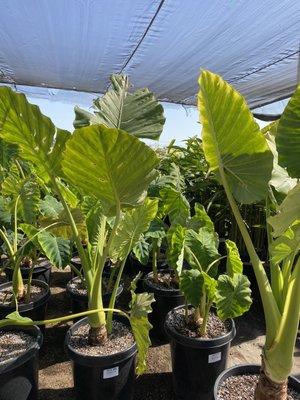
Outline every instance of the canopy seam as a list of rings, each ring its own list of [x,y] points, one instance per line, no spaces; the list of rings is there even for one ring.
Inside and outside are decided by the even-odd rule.
[[[165,1],[166,0],[161,0],[159,5],[157,9],[149,23],[144,33],[139,41],[133,51],[124,64],[119,73],[121,74],[127,66],[134,56],[136,52],[142,43],[149,31],[155,20],[163,5]]]

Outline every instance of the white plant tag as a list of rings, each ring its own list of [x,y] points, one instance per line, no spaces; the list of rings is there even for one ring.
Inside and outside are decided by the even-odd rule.
[[[209,355],[208,359],[208,363],[214,363],[221,360],[221,352],[217,352],[219,353],[211,354]]]
[[[103,379],[109,379],[115,377],[119,375],[119,367],[117,367],[119,366],[108,369],[103,370]]]

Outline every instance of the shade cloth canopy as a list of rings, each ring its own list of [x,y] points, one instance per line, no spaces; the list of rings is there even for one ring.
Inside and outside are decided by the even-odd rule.
[[[252,108],[262,106],[291,95],[295,88],[298,78],[299,39],[300,25],[300,0],[104,0],[0,0],[0,82],[21,86],[23,92],[48,98],[52,92],[44,88],[53,88],[82,92],[103,93],[107,89],[110,73],[127,73],[135,87],[149,87],[160,100],[190,105],[196,103],[197,79],[201,68],[210,70],[221,75],[243,94]],[[73,93],[69,92],[70,100]]]

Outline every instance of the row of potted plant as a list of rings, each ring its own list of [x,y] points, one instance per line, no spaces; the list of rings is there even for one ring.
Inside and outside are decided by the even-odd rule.
[[[12,282],[4,288],[11,296],[7,306],[11,307],[0,323],[1,331],[25,330],[36,337],[35,352],[25,352],[20,368],[32,358],[31,371],[37,371],[36,351],[41,344],[41,335],[35,325],[83,317],[70,328],[66,338],[67,351],[74,364],[74,381],[79,399],[119,399],[132,397],[136,353],[138,349],[137,374],[146,369],[146,353],[150,343],[149,332],[153,325],[152,334],[170,340],[175,394],[178,399],[221,399],[222,384],[231,376],[258,373],[259,367],[234,370],[221,375],[214,387],[217,377],[225,368],[230,343],[236,333],[233,318],[243,314],[251,305],[249,280],[243,273],[243,266],[236,244],[228,239],[225,243],[226,254],[219,254],[219,240],[213,224],[204,207],[197,203],[191,208],[185,196],[185,183],[176,164],[172,164],[167,174],[157,173],[159,159],[153,150],[140,141],[138,137],[158,137],[164,121],[162,108],[147,89],[130,93],[128,79],[123,76],[112,76],[112,89],[94,103],[94,115],[76,108],[76,129],[72,135],[59,129],[22,95],[0,87],[0,137],[18,153],[16,164],[18,178],[37,182],[24,195],[24,186],[16,186],[16,192],[7,192],[12,212],[12,236],[3,228],[0,232],[13,270]],[[287,399],[287,380],[290,373],[300,313],[300,301],[296,295],[300,282],[298,222],[299,212],[297,205],[299,166],[295,145],[299,139],[299,89],[294,95],[280,120],[261,132],[243,98],[228,84],[216,75],[204,70],[200,79],[199,106],[202,125],[203,151],[211,170],[223,186],[248,251],[261,294],[266,320],[267,336],[262,358],[263,362],[254,399]],[[80,263],[72,267],[77,276],[70,292],[83,289],[86,302],[78,313],[50,320],[28,313],[33,302],[28,299],[37,257],[43,253],[53,264],[63,267],[69,263],[73,244],[77,250]],[[237,203],[258,202],[266,198],[271,278],[270,282],[251,240]],[[138,279],[132,279],[129,312],[115,307],[122,285],[122,278],[128,257],[132,263],[151,264],[151,269],[137,289]],[[29,221],[26,206],[39,190],[42,194]],[[7,363],[1,371],[1,378],[5,383],[14,365]],[[25,289],[21,271],[25,262],[28,272]],[[299,392],[299,384],[291,378],[289,384]],[[1,187],[9,187],[10,170]],[[37,380],[31,387],[31,396],[36,396]],[[22,163],[29,169],[24,173]],[[33,254],[29,260],[23,256]]]

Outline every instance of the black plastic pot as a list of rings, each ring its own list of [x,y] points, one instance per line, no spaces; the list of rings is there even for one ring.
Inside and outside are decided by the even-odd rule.
[[[232,376],[237,376],[249,374],[255,374],[259,375],[260,371],[260,365],[248,364],[244,365],[241,365],[230,368],[221,373],[215,383],[214,390],[214,395],[213,399],[218,400],[218,396],[217,396],[219,388],[226,379]],[[288,380],[288,385],[290,388],[295,390],[296,392],[300,393],[300,381],[297,379],[291,376]]]
[[[38,400],[38,376],[39,350],[43,341],[43,337],[41,331],[37,326],[25,327],[9,326],[11,327],[0,328],[4,331],[22,331],[31,335],[36,339],[34,345],[24,353],[17,357],[7,362],[0,365],[0,400]]]
[[[150,332],[151,336],[164,342],[168,342],[168,338],[165,332],[164,326],[166,317],[169,312],[176,307],[184,304],[185,300],[179,289],[175,289],[171,290],[160,288],[152,284],[152,282],[148,278],[154,274],[151,272],[146,275],[146,276],[143,282],[145,291],[149,292],[154,294],[155,301],[152,305],[152,312],[149,316],[149,321],[153,327]],[[166,272],[170,272],[168,269]]]
[[[84,294],[74,293],[69,287],[69,283],[75,279],[77,279],[77,276],[69,281],[66,287],[67,294],[71,300],[71,304],[72,312],[73,314],[82,312],[87,310],[88,308],[88,298],[87,294],[83,295]],[[108,307],[111,295],[111,292],[103,295],[103,303],[104,307]],[[117,294],[117,299],[123,291],[123,283],[121,283],[118,289]],[[78,321],[78,317],[77,320],[75,317],[74,321]]]
[[[35,321],[40,320],[44,320],[46,314],[47,304],[51,294],[50,289],[48,284],[44,282],[36,280],[32,280],[32,283],[45,288],[45,293],[38,299],[27,304],[22,304],[21,302],[18,306],[18,309],[21,315],[25,317],[28,317]],[[15,306],[9,305],[5,305],[0,303],[0,319],[4,318],[10,313],[15,311]],[[0,285],[0,291],[12,285],[12,282],[8,282]],[[42,331],[45,327],[41,327]],[[26,281],[23,282],[26,284]]]
[[[83,271],[80,257],[79,257],[78,253],[75,253],[71,259],[70,264],[74,266],[76,269],[82,273],[83,273]],[[105,263],[104,270],[105,273],[110,273],[111,269],[111,262],[109,261],[108,261]],[[71,266],[71,278],[74,278],[78,276],[72,268]]]
[[[52,265],[49,260],[45,259],[43,259],[38,261],[38,265],[34,266],[32,277],[33,279],[42,281],[50,285]],[[11,281],[13,276],[13,271],[11,268],[7,267],[6,269],[5,267],[5,273],[8,281]],[[21,272],[22,276],[25,280],[29,278],[30,269],[22,267],[21,268]]]
[[[230,320],[231,331],[223,336],[212,339],[207,339],[191,338],[183,335],[170,328],[167,322],[169,317],[167,316],[165,325],[165,329],[170,341],[172,363],[173,381],[175,396],[176,400],[213,400],[214,385],[217,378],[226,367],[227,360],[231,342],[235,336],[236,332],[234,321]],[[182,306],[175,309],[179,310]]]
[[[67,352],[73,363],[73,371],[74,383],[76,394],[76,399],[81,400],[131,400],[133,397],[134,388],[136,345],[134,344],[128,349],[122,352],[107,356],[90,356],[81,354],[71,347],[69,343],[72,333],[80,326],[86,323],[87,317],[79,321],[72,326],[67,333],[65,341],[65,345]],[[115,319],[127,324],[127,319],[116,316]]]

